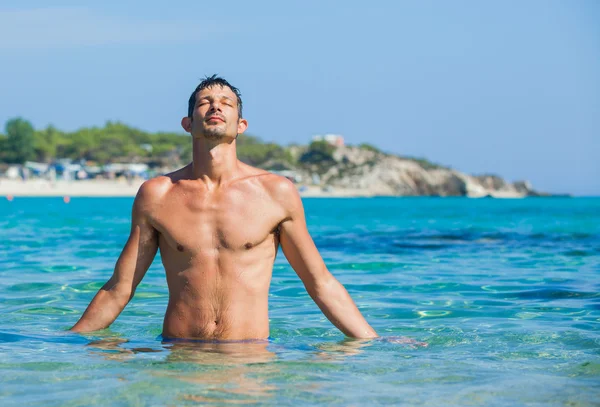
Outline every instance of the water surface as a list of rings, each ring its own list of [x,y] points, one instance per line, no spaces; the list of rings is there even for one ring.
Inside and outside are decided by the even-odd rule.
[[[244,404],[275,405],[480,405],[581,406],[598,405],[600,389],[600,199],[569,199],[483,200],[426,198],[308,199],[304,201],[310,231],[332,273],[344,284],[369,322],[383,337],[402,336],[429,344],[425,348],[387,341],[347,341],[322,315],[281,253],[276,257],[270,294],[271,343],[265,344],[226,345],[162,343],[159,339],[168,293],[159,257],[152,265],[132,301],[110,329],[86,336],[66,332],[110,275],[128,233],[132,198],[75,198],[67,205],[59,198],[17,198],[12,202],[0,200],[0,397],[3,405],[88,406],[93,403],[116,405],[216,405]]]

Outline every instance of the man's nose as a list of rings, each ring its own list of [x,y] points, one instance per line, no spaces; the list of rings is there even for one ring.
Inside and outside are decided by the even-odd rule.
[[[211,103],[210,107],[210,111],[221,111],[221,104],[217,101],[215,101]]]

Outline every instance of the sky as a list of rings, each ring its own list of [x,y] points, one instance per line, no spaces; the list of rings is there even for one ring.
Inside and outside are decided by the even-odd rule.
[[[250,134],[282,144],[308,143],[314,134],[340,133],[350,145],[367,142],[394,154],[424,158],[472,174],[495,173],[511,181],[528,179],[536,189],[549,192],[600,196],[600,2],[595,0],[461,1],[248,1],[206,2],[120,1],[0,0],[0,127],[11,117],[23,117],[41,129],[50,124],[67,131],[117,120],[147,131],[179,131],[190,93],[204,76],[218,73],[241,90]]]

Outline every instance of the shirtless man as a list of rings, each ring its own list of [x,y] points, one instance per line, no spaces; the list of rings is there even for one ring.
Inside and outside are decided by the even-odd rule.
[[[246,165],[236,158],[236,137],[247,129],[248,123],[242,116],[242,103],[239,91],[222,78],[212,76],[203,80],[190,96],[187,116],[182,119],[182,126],[193,138],[193,162],[180,170],[147,181],[141,186],[133,204],[131,234],[117,262],[112,276],[98,292],[80,319],[70,330],[77,332],[87,332],[106,328],[114,321],[128,303],[160,248],[169,291],[169,300],[163,324],[163,337],[208,340],[234,340],[265,339],[269,337],[268,295],[273,265],[279,244],[312,298],[331,322],[350,338],[374,338],[378,335],[365,320],[344,287],[328,271],[307,230],[301,199],[294,185],[283,177]]]

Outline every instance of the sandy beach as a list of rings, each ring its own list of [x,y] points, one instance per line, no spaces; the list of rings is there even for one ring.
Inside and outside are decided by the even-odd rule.
[[[0,178],[0,197],[134,197],[144,180],[136,179],[129,181],[125,179],[109,180],[84,180],[70,181],[60,180],[53,182],[42,179],[33,179],[26,181]],[[385,196],[395,196],[390,194],[377,193],[377,190],[352,188],[329,187],[325,188],[318,186],[296,184],[302,197],[339,198]],[[525,198],[524,194],[516,193],[512,190],[478,190],[473,193],[468,194],[467,197],[474,198],[489,196],[496,198]]]
[[[36,196],[83,197],[101,197],[135,196],[143,180],[134,180],[130,183],[125,180],[99,180],[59,181],[51,182],[47,180],[39,179],[35,179],[27,181],[0,179],[0,196],[11,196],[16,197],[25,196],[32,197]]]
[[[125,180],[87,180],[67,181],[61,180],[53,182],[41,179],[33,179],[28,181],[4,179],[0,179],[0,196],[5,197],[93,197],[134,197],[144,180],[140,179],[136,179],[129,182]],[[333,189],[325,192],[321,187],[313,186],[303,186],[300,193],[304,197],[348,197],[367,196],[364,190],[356,189]]]

